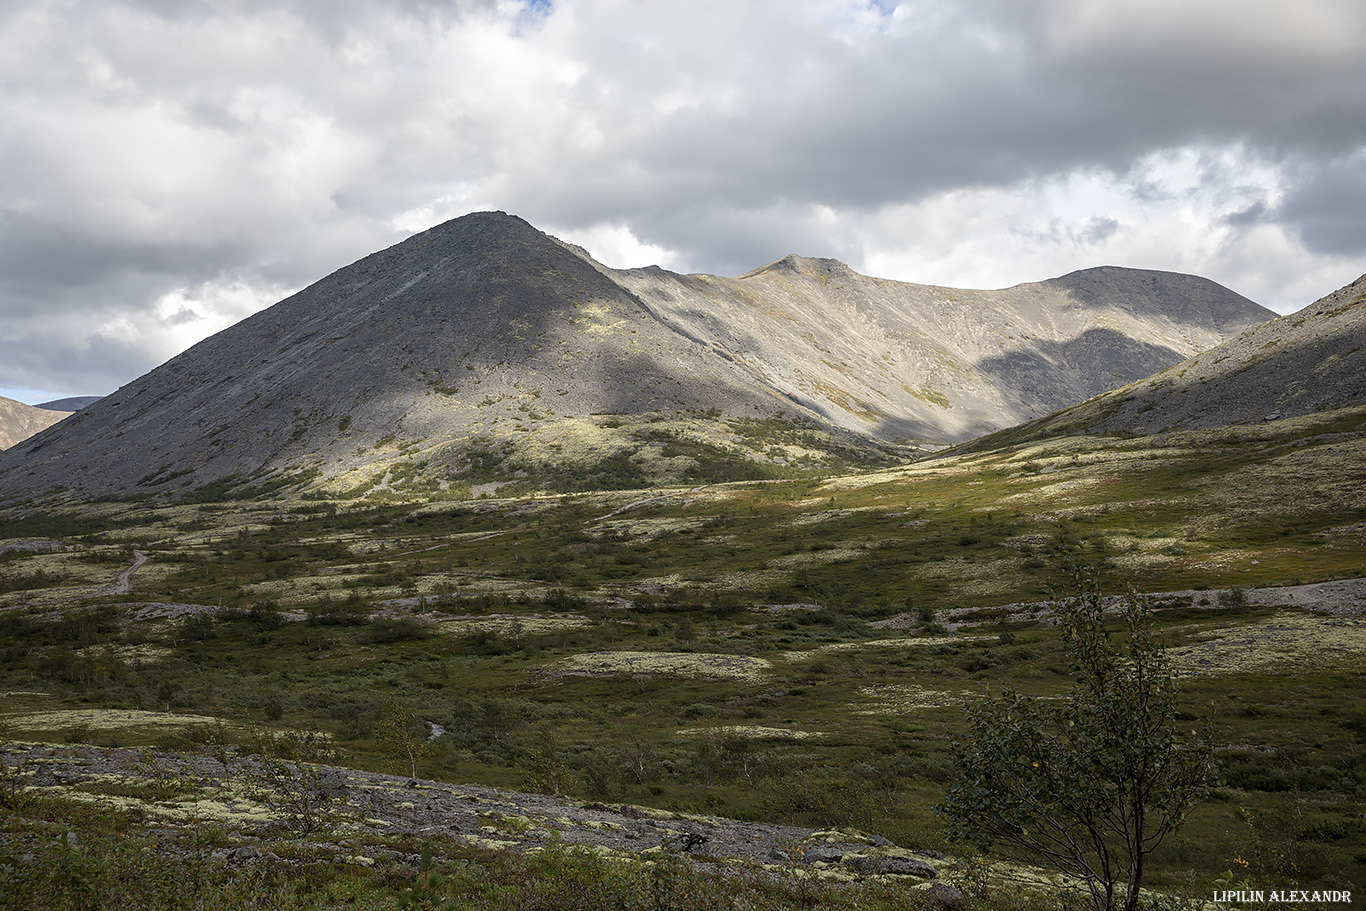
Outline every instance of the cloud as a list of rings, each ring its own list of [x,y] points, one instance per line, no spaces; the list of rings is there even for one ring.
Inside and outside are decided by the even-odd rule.
[[[1102,262],[1196,271],[1282,309],[1300,305],[1365,271],[1366,8],[1353,0],[1200,0],[960,0],[765,0],[648,5],[628,0],[507,0],[124,2],[13,0],[0,14],[0,326],[0,383],[69,392],[106,391],[216,328],[409,233],[475,209],[505,208],[621,266],[650,259],[677,269],[737,274],[791,252],[843,258],[857,268],[905,279],[975,286],[1031,280]]]
[[[1316,252],[1360,257],[1366,246],[1366,160],[1366,147],[1352,154],[1306,165],[1296,173],[1296,180],[1275,215],[1293,228],[1307,247]]]

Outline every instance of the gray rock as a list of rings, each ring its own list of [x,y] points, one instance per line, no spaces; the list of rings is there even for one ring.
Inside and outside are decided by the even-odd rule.
[[[953,885],[942,883],[936,883],[928,890],[930,902],[933,907],[947,909],[951,911],[955,911],[964,907],[966,903],[966,897],[962,891]]]
[[[320,790],[328,797],[334,799],[342,797],[349,793],[349,787],[346,773],[339,769],[328,769],[320,773],[318,782]]]
[[[840,863],[847,854],[865,851],[867,846],[848,843],[842,844],[825,844],[812,847],[803,854],[802,861],[809,864],[814,863]]]
[[[273,852],[264,850],[253,845],[241,845],[233,848],[216,850],[211,853],[211,857],[222,862],[235,865],[258,862],[272,863],[280,861],[280,857]]]

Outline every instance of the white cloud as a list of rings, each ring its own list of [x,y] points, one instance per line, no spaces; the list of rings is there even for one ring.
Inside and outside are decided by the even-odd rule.
[[[177,288],[164,294],[155,302],[152,313],[133,329],[134,337],[150,341],[165,360],[199,341],[284,298],[298,289],[279,285],[260,285],[241,280],[223,280],[202,283],[196,287]]]
[[[669,269],[674,269],[678,257],[676,252],[659,246],[643,242],[633,234],[629,227],[619,224],[598,224],[586,228],[559,230],[552,230],[556,237],[584,248],[599,262],[612,268],[625,269],[656,265]]]
[[[947,286],[992,288],[1053,277],[1077,269],[1106,264],[1201,274],[1280,312],[1289,312],[1358,277],[1362,264],[1311,251],[1291,232],[1273,222],[1234,226],[1228,217],[1259,203],[1274,207],[1280,195],[1276,171],[1250,160],[1237,148],[1214,153],[1197,155],[1185,150],[1148,156],[1123,178],[1095,170],[1007,187],[951,191],[919,202],[886,208],[858,229],[863,271],[886,277]]]
[[[1366,7],[1354,0],[1112,0],[906,0],[709,0],[677,5],[611,0],[469,0],[233,2],[19,0],[0,6],[0,320],[0,383],[75,391],[70,351],[86,352],[79,381],[105,389],[282,293],[430,225],[480,208],[506,209],[582,245],[606,262],[736,274],[790,252],[843,257],[858,269],[913,280],[977,286],[1013,284],[1103,262],[1197,272],[1282,309],[1305,303],[1365,270]]]

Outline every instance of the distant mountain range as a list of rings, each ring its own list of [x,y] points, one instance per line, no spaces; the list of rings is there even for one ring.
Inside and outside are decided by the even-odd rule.
[[[868,278],[833,260],[790,256],[737,278],[675,274],[655,267],[619,271],[505,213],[478,213],[448,222],[353,264],[201,343],[0,457],[0,495],[8,499],[62,488],[81,495],[180,495],[310,481],[339,492],[454,491],[516,482],[566,488],[761,476],[817,464],[885,457],[961,441],[1043,415],[1155,373],[1263,323],[1275,314],[1221,286],[1194,276],[1106,267],[995,291],[962,290]]]
[[[34,407],[45,409],[70,413],[77,411],[99,400],[102,396],[76,396],[63,398],[47,402],[40,403]]]

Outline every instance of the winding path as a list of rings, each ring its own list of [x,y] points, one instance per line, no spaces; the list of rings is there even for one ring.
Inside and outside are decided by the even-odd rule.
[[[134,551],[134,559],[132,563],[119,573],[116,583],[107,590],[107,594],[122,595],[130,593],[132,589],[132,578],[136,571],[144,565],[149,559],[148,554],[138,551]]]

